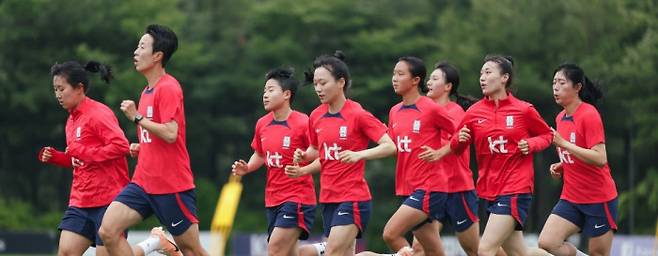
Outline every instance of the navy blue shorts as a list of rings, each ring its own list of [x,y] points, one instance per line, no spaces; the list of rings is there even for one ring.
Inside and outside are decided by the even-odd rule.
[[[372,207],[370,199],[369,201],[351,201],[339,203],[323,203],[323,225],[324,231],[323,233],[325,237],[329,237],[331,228],[337,226],[355,224],[359,230],[356,238],[361,238],[363,233],[367,227],[370,217]]]
[[[478,199],[474,190],[465,191],[450,193],[447,194],[447,199],[445,205],[446,213],[443,218],[438,220],[443,224],[450,223],[454,228],[456,232],[462,232],[469,228],[473,224],[478,222],[479,220],[477,216],[478,208]]]
[[[513,194],[511,195],[505,195],[499,196],[493,201],[487,201],[488,205],[487,210],[490,213],[501,215],[511,215],[515,219],[517,223],[514,230],[523,230],[524,223],[527,218],[529,209],[531,205],[532,201],[532,194]]]
[[[103,246],[103,242],[98,235],[98,229],[99,229],[104,215],[107,209],[107,206],[88,208],[81,208],[70,206],[65,212],[61,222],[58,228],[60,231],[64,230],[72,232],[83,236],[92,242],[92,246]],[[124,233],[125,236],[128,233]]]
[[[429,222],[434,220],[438,220],[443,219],[446,213],[445,205],[447,198],[447,193],[443,192],[428,192],[424,190],[419,189],[414,191],[403,203],[403,204],[423,212],[428,216]]]
[[[268,232],[268,241],[275,227],[288,228],[300,228],[302,231],[299,238],[301,240],[307,240],[315,217],[315,205],[309,205],[293,202],[285,202],[277,206],[267,208]]]
[[[617,209],[618,199],[616,198],[612,200],[604,203],[580,204],[573,203],[560,199],[553,209],[552,214],[555,214],[569,221],[580,228],[584,234],[590,237],[596,237],[604,234],[610,230],[617,231],[617,226],[615,221],[617,217]]]
[[[114,200],[124,204],[136,211],[145,219],[155,214],[161,224],[165,226],[172,235],[177,236],[183,234],[192,224],[199,223],[196,215],[195,194],[194,189],[170,194],[148,194],[138,185],[133,183],[129,183]]]

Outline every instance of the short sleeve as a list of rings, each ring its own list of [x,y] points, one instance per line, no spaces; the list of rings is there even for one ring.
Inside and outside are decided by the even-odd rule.
[[[364,133],[371,141],[378,142],[381,138],[387,131],[387,127],[379,120],[375,117],[369,112],[365,111],[359,114],[359,127],[362,133]]]
[[[582,131],[585,138],[587,148],[591,148],[598,144],[605,143],[604,129],[600,115],[596,112],[589,112],[583,116],[583,122],[580,123],[580,130]]]
[[[169,84],[163,84],[158,89],[158,93],[155,104],[160,118],[160,123],[167,123],[175,119],[183,108],[182,109],[183,99],[182,90],[177,85]]]
[[[260,132],[260,122],[258,122],[254,130],[254,135],[251,143],[251,147],[254,151],[260,155],[263,155],[262,148]]]

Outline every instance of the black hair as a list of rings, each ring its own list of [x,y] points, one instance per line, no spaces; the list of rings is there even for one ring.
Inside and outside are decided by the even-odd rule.
[[[461,106],[466,111],[471,105],[477,101],[475,97],[468,95],[460,95],[458,91],[459,86],[460,82],[460,77],[457,68],[448,62],[444,61],[436,63],[434,69],[441,70],[444,74],[445,79],[445,83],[451,83],[452,85],[451,89],[449,93],[450,96],[455,96],[457,104]]]
[[[349,70],[347,65],[345,62],[345,56],[342,51],[338,50],[332,55],[322,55],[318,57],[313,61],[313,69],[305,72],[305,81],[308,85],[313,83],[314,70],[320,67],[323,67],[329,71],[336,80],[342,78],[345,80],[345,84],[343,90],[346,96],[348,96],[351,85],[351,79]]]
[[[178,45],[178,40],[176,34],[169,28],[165,26],[156,24],[152,24],[147,27],[145,33],[150,35],[154,38],[152,50],[154,54],[159,51],[163,53],[162,65],[164,68],[171,57],[177,49]]]
[[[91,85],[87,72],[100,73],[101,79],[109,84],[110,80],[113,79],[111,68],[108,66],[95,61],[89,61],[84,67],[79,63],[75,61],[69,61],[62,63],[55,63],[51,68],[51,76],[60,76],[66,79],[69,84],[75,88],[81,86],[86,94]]]
[[[496,63],[500,69],[501,71],[501,75],[504,74],[508,74],[509,77],[507,83],[506,82],[505,87],[508,91],[510,89],[513,83],[514,72],[513,71],[514,62],[512,57],[510,56],[494,55],[487,55],[484,59],[483,64],[490,61]]]
[[[409,72],[411,73],[412,77],[419,77],[420,79],[418,86],[422,92],[426,93],[428,89],[425,85],[425,79],[427,74],[427,70],[426,68],[423,60],[417,57],[411,56],[405,56],[399,58],[398,61],[403,61],[408,64],[409,68]]]
[[[590,104],[595,105],[598,99],[602,98],[603,95],[598,82],[593,82],[585,75],[584,71],[581,67],[576,64],[570,63],[563,63],[554,70],[553,75],[554,75],[558,72],[563,72],[566,78],[572,82],[574,88],[580,83],[582,86],[578,93],[578,95],[581,100]]]
[[[295,71],[291,68],[276,68],[269,71],[265,76],[266,80],[273,79],[277,81],[281,88],[285,92],[286,90],[290,91],[290,98],[289,102],[291,103],[294,101],[294,97],[299,83],[293,76]]]

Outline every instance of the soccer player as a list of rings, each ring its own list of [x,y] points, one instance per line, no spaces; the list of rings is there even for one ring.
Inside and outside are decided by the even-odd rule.
[[[171,244],[153,243],[139,243],[146,255],[157,246],[162,246],[165,253],[179,256],[181,252],[186,255],[207,255],[200,243],[198,222],[196,211],[193,176],[186,146],[184,106],[182,88],[176,79],[165,71],[165,66],[177,48],[178,42],[176,35],[171,29],[160,25],[149,25],[140,40],[134,54],[134,64],[137,71],[144,75],[148,83],[141,95],[138,110],[133,100],[124,100],[121,104],[121,109],[127,118],[138,126],[138,134],[139,144],[131,144],[131,154],[139,157],[132,180],[113,201],[108,209],[99,232],[107,248],[111,255],[134,255],[128,243],[120,232],[154,214],[173,236],[180,249]]]
[[[295,178],[288,177],[285,173],[284,166],[293,164],[293,157],[295,149],[301,148],[305,149],[309,147],[308,134],[308,115],[292,110],[290,106],[294,99],[299,82],[293,78],[292,70],[282,69],[275,69],[267,73],[263,94],[263,102],[265,110],[270,112],[258,120],[251,145],[254,151],[248,162],[241,159],[233,163],[232,168],[233,173],[241,176],[254,171],[266,163],[267,169],[267,178],[265,192],[265,205],[267,209],[268,229],[268,255],[296,255],[298,237],[302,240],[307,240],[315,215],[316,196],[313,179],[311,175]]]
[[[541,151],[550,145],[552,139],[551,130],[531,104],[514,97],[509,91],[513,78],[513,63],[511,57],[487,56],[480,72],[480,87],[485,97],[469,108],[460,125],[459,132],[452,137],[450,149],[458,155],[468,149],[471,142],[475,144],[479,177],[477,183],[477,195],[488,202],[489,219],[478,247],[478,255],[495,255],[500,245],[508,255],[525,255],[534,254],[541,255],[541,250],[529,250],[525,244],[522,231],[531,202],[534,185],[533,153]]]
[[[290,176],[299,176],[320,171],[320,202],[323,206],[323,214],[324,236],[327,237],[326,250],[327,255],[354,255],[355,239],[361,237],[367,226],[371,210],[371,195],[364,176],[366,160],[382,158],[395,153],[395,145],[386,133],[387,127],[358,103],[346,97],[351,84],[350,74],[342,53],[338,51],[332,56],[325,55],[317,57],[313,64],[314,72],[307,74],[307,81],[313,83],[316,92],[322,104],[315,109],[310,116],[309,132],[310,147],[305,151],[296,149],[295,156],[298,162],[314,161],[304,169],[294,165],[287,166],[286,170]],[[379,144],[371,149],[367,148],[369,140]]]
[[[552,85],[554,98],[557,104],[565,108],[556,116],[557,131],[553,131],[553,143],[556,147],[561,162],[550,165],[550,173],[555,179],[563,178],[563,187],[560,199],[545,224],[539,238],[540,247],[555,255],[585,255],[573,245],[566,241],[568,237],[580,231],[589,238],[589,255],[609,255],[613,238],[613,232],[617,230],[616,220],[617,212],[617,190],[607,163],[604,129],[600,115],[594,105],[602,95],[597,85],[588,79],[582,68],[574,64],[569,63],[558,66],[554,73]]]
[[[448,154],[439,161],[439,170],[448,176],[448,191],[445,207],[445,217],[436,223],[439,232],[447,222],[454,227],[459,242],[467,255],[476,256],[479,242],[479,228],[477,214],[478,208],[472,171],[470,169],[470,153],[467,148],[460,154]],[[460,80],[458,70],[448,62],[439,62],[435,66],[427,83],[427,96],[439,105],[444,107],[456,126],[460,124],[465,114],[465,110],[477,100],[469,96],[460,95],[458,91]],[[429,149],[422,155],[422,159],[436,160],[436,150]],[[441,133],[442,145],[448,146],[452,134]],[[414,243],[413,249],[415,253],[420,252],[423,248]],[[450,100],[453,95],[456,101]]]
[[[61,106],[70,113],[65,129],[67,147],[64,153],[51,147],[45,147],[40,151],[39,158],[41,162],[53,164],[61,167],[74,169],[68,208],[58,228],[61,232],[58,251],[58,255],[81,255],[91,246],[95,246],[98,255],[108,255],[98,232],[104,213],[112,200],[128,182],[128,166],[125,158],[129,149],[128,141],[123,133],[113,112],[105,105],[85,96],[91,85],[87,72],[100,73],[102,80],[109,83],[112,77],[110,67],[94,61],[88,62],[84,67],[74,60],[53,65],[51,71],[55,96]],[[125,229],[118,231],[121,236]]]
[[[428,149],[441,147],[441,133],[452,134],[455,128],[452,120],[444,109],[429,98],[421,95],[420,91],[425,85],[426,69],[423,61],[416,57],[401,57],[393,69],[392,85],[396,94],[402,96],[402,101],[391,108],[389,115],[389,134],[397,143],[396,186],[396,195],[408,195],[404,202],[388,221],[384,229],[383,238],[392,251],[398,251],[410,245],[404,236],[408,231],[412,230],[415,237],[423,247],[426,255],[444,255],[436,228],[430,223],[443,219],[445,214],[445,205],[447,197],[449,173],[438,168],[438,162],[421,158],[420,155]]]

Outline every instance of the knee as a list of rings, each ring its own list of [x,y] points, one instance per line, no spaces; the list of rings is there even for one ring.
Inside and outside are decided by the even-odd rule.
[[[268,244],[268,255],[285,255],[289,254],[285,251],[284,245],[283,247],[282,243],[275,241],[270,241]]]
[[[396,234],[387,229],[386,228],[382,234],[382,239],[388,244],[393,243],[399,236]]]
[[[478,254],[478,249],[477,245],[472,245],[468,244],[470,245],[462,245],[462,248],[466,254],[466,255],[473,256]]]
[[[607,248],[599,246],[590,246],[589,249],[589,255],[592,256],[600,256],[609,255],[610,253]]]
[[[550,239],[545,237],[541,237],[541,235],[538,241],[538,247],[542,249],[547,251],[547,252],[551,253],[555,251],[560,247],[560,243],[556,241],[553,240],[555,239]]]
[[[122,232],[113,229],[106,226],[101,226],[98,231],[98,234],[101,239],[105,245],[109,245],[110,246],[116,242],[122,235]]]
[[[75,252],[72,248],[64,247],[66,246],[61,246],[58,248],[58,252],[57,255],[60,256],[71,256],[80,255],[80,252]]]
[[[208,254],[200,245],[198,246],[191,246],[187,244],[177,244],[177,245],[182,253],[184,254],[182,255],[202,256],[207,256]]]
[[[494,247],[493,245],[489,245],[481,242],[478,247],[477,250],[477,255],[480,256],[493,256],[495,255],[498,248]]]

